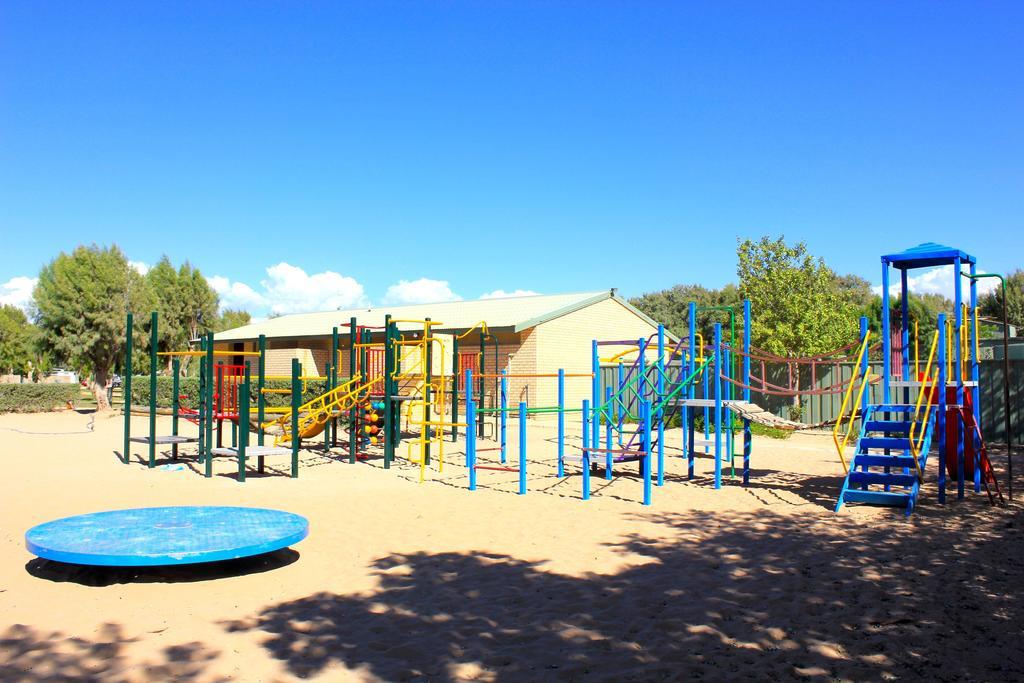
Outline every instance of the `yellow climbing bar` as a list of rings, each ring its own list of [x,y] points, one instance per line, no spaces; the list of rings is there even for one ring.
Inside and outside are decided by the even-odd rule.
[[[844,431],[842,427],[847,408],[850,404],[858,378],[861,378],[861,388],[856,392],[859,403],[865,389],[869,385],[870,371],[864,362],[869,347],[870,331],[867,331],[864,337],[857,355],[857,365],[846,391],[841,406],[839,414],[833,429],[833,440],[845,472],[849,472],[849,467],[845,458],[844,450],[852,434],[856,411],[855,404],[851,408],[848,424]],[[839,436],[841,429],[844,433],[841,440]]]
[[[933,367],[940,333],[937,329],[934,334],[928,358],[925,367],[925,377],[921,382],[909,433],[909,440],[914,458],[915,469],[919,480],[923,480],[923,474],[919,459],[920,454],[927,431],[924,425],[921,426],[920,433],[915,442],[915,430],[920,420],[926,423],[929,419],[939,372]]]

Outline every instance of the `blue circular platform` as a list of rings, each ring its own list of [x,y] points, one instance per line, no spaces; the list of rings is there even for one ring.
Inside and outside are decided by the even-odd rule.
[[[256,555],[284,548],[301,541],[308,535],[308,521],[300,515],[271,509],[219,506],[175,506],[106,511],[64,518],[37,525],[26,532],[26,546],[30,552],[42,558],[75,564],[113,566],[157,566],[210,562]]]

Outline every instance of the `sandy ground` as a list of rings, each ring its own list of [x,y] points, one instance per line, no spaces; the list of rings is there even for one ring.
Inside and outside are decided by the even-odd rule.
[[[122,420],[100,416],[88,431],[89,415],[72,413],[0,416],[0,615],[0,680],[219,680],[280,681],[318,677],[328,680],[484,680],[839,679],[1020,680],[1024,675],[1021,507],[990,508],[982,495],[939,507],[932,485],[912,519],[886,508],[850,507],[832,514],[841,471],[827,437],[801,434],[787,441],[755,440],[753,482],[745,489],[729,478],[718,492],[710,484],[710,460],[700,459],[697,478],[688,482],[677,451],[670,451],[669,472],[651,507],[640,506],[642,487],[631,464],[612,483],[595,477],[593,499],[582,502],[578,470],[565,480],[555,478],[551,427],[531,424],[529,494],[518,497],[514,473],[482,472],[479,491],[469,493],[459,445],[452,445],[444,471],[419,484],[417,470],[406,463],[385,471],[377,459],[350,466],[339,457],[306,451],[298,480],[278,474],[236,482],[232,461],[219,461],[216,476],[207,480],[194,470],[147,469],[140,447],[128,466],[117,461]],[[168,504],[256,505],[294,511],[310,519],[311,535],[292,549],[249,560],[158,570],[83,568],[34,559],[24,548],[24,531],[42,521],[91,511]]]

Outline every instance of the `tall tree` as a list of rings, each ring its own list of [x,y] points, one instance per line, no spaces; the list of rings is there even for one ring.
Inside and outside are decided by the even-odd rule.
[[[32,327],[23,311],[15,306],[3,305],[0,309],[0,374],[26,374],[31,364],[32,356],[31,344],[33,332]]]
[[[199,270],[186,261],[178,270],[178,293],[181,309],[180,319],[183,332],[187,337],[182,341],[189,341],[196,338],[203,330],[214,330],[218,320],[217,312],[219,303],[219,297]]]
[[[1007,316],[1009,324],[1019,328],[1024,327],[1024,270],[1018,269],[1006,276],[1006,290]],[[1002,321],[1003,294],[1001,287],[983,297],[980,303],[980,315]]]
[[[739,307],[742,303],[740,294],[736,285],[730,283],[719,289],[710,289],[697,284],[676,285],[668,289],[644,294],[630,300],[630,303],[655,320],[663,323],[669,331],[681,337],[688,334],[688,304],[695,301],[700,308],[723,306]],[[698,313],[697,323],[698,331],[707,339],[712,331],[714,322],[721,322],[727,320],[726,313],[705,311]],[[742,320],[737,319],[738,335]]]
[[[875,297],[872,291],[870,282],[862,277],[851,274],[846,275],[837,275],[834,279],[834,285],[840,297],[848,303],[860,308],[864,308],[870,305]]]
[[[251,320],[251,316],[247,311],[232,309],[225,309],[220,315],[217,321],[214,331],[218,332],[244,326],[250,324]]]
[[[178,272],[165,254],[144,276],[153,296],[156,310],[159,314],[158,329],[158,351],[168,351],[178,349],[184,334],[181,322],[181,305],[179,299],[179,291]]]
[[[214,327],[217,319],[218,296],[199,271],[186,262],[177,271],[166,254],[146,275],[146,279],[155,298],[157,309],[160,315],[159,328],[159,343],[161,351],[179,350],[186,347],[198,334],[202,326],[198,322],[206,322],[208,327]]]
[[[115,245],[108,248],[93,246],[78,246],[71,254],[61,253],[41,270],[34,292],[38,326],[41,330],[41,346],[59,360],[66,360],[78,368],[91,373],[91,386],[100,411],[109,410],[105,387],[111,370],[124,350],[124,329],[126,313],[131,311],[144,320],[143,314],[152,306],[151,297],[143,277],[130,267],[123,253]],[[136,326],[138,341],[143,342],[146,334],[144,323]]]
[[[754,313],[752,323],[752,341],[759,347],[778,356],[803,357],[830,351],[856,340],[858,336],[857,316],[854,305],[836,289],[835,276],[822,259],[810,254],[804,242],[788,245],[782,236],[774,240],[766,236],[757,241],[745,240],[738,242],[737,266],[741,295],[750,299]],[[799,396],[794,396],[794,408],[799,412]]]

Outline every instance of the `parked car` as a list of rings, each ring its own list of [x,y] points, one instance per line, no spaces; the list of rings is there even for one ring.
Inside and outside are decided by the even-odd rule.
[[[47,378],[51,378],[51,381],[61,383],[69,383],[74,384],[79,382],[78,376],[75,372],[61,368],[56,368],[47,373]]]

